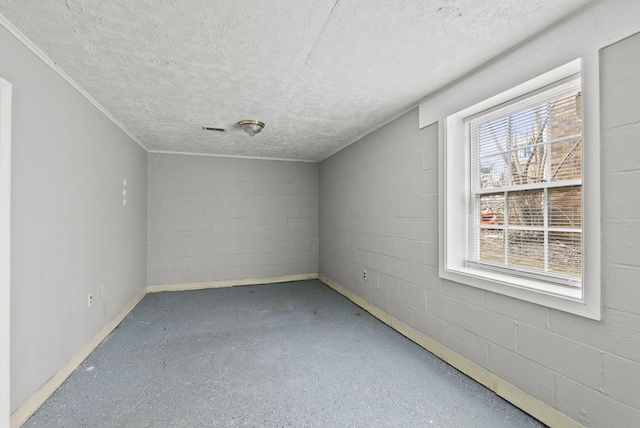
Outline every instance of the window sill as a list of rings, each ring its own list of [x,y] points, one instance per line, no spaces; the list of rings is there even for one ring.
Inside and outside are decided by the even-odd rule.
[[[447,268],[442,264],[440,270],[440,278],[471,286],[551,308],[592,319],[601,320],[599,311],[593,311],[585,301],[583,289],[576,287],[569,287],[532,279],[512,276],[470,267],[463,267]]]

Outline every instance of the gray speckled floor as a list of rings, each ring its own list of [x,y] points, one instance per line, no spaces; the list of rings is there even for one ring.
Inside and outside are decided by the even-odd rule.
[[[388,427],[543,427],[540,423],[396,332],[318,281],[288,283],[148,295],[29,420],[24,427],[91,427],[114,426],[139,427]]]

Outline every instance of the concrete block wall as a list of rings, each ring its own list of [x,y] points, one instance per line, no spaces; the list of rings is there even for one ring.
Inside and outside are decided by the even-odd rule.
[[[161,285],[270,277],[317,272],[318,210],[318,166],[314,163],[150,153],[148,159],[148,285]]]
[[[637,426],[640,419],[640,272],[640,199],[634,195],[640,185],[640,70],[636,65],[640,53],[640,34],[601,50],[602,185],[603,321],[595,321],[445,280],[438,277],[438,124],[419,130],[417,108],[322,162],[320,166],[320,253],[319,272],[383,310],[540,400],[587,426],[600,427]],[[362,279],[362,270],[367,270],[367,280]]]

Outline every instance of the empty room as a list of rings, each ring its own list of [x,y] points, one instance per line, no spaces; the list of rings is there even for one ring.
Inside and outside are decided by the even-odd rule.
[[[201,1],[0,0],[0,427],[223,426],[636,427],[640,421],[640,2],[633,0],[387,1]]]

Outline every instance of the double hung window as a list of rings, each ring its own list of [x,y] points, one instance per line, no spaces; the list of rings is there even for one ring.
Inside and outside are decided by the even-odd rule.
[[[581,87],[580,76],[576,75],[545,88],[489,110],[464,119],[467,150],[470,158],[467,198],[468,224],[467,265],[577,287],[581,287],[582,261],[582,148]]]
[[[583,87],[597,88],[592,79],[585,87],[581,60],[576,60],[448,116],[441,123],[441,198],[440,276],[446,279],[596,319],[600,318],[599,235],[599,146],[597,106],[588,105],[583,108]]]

